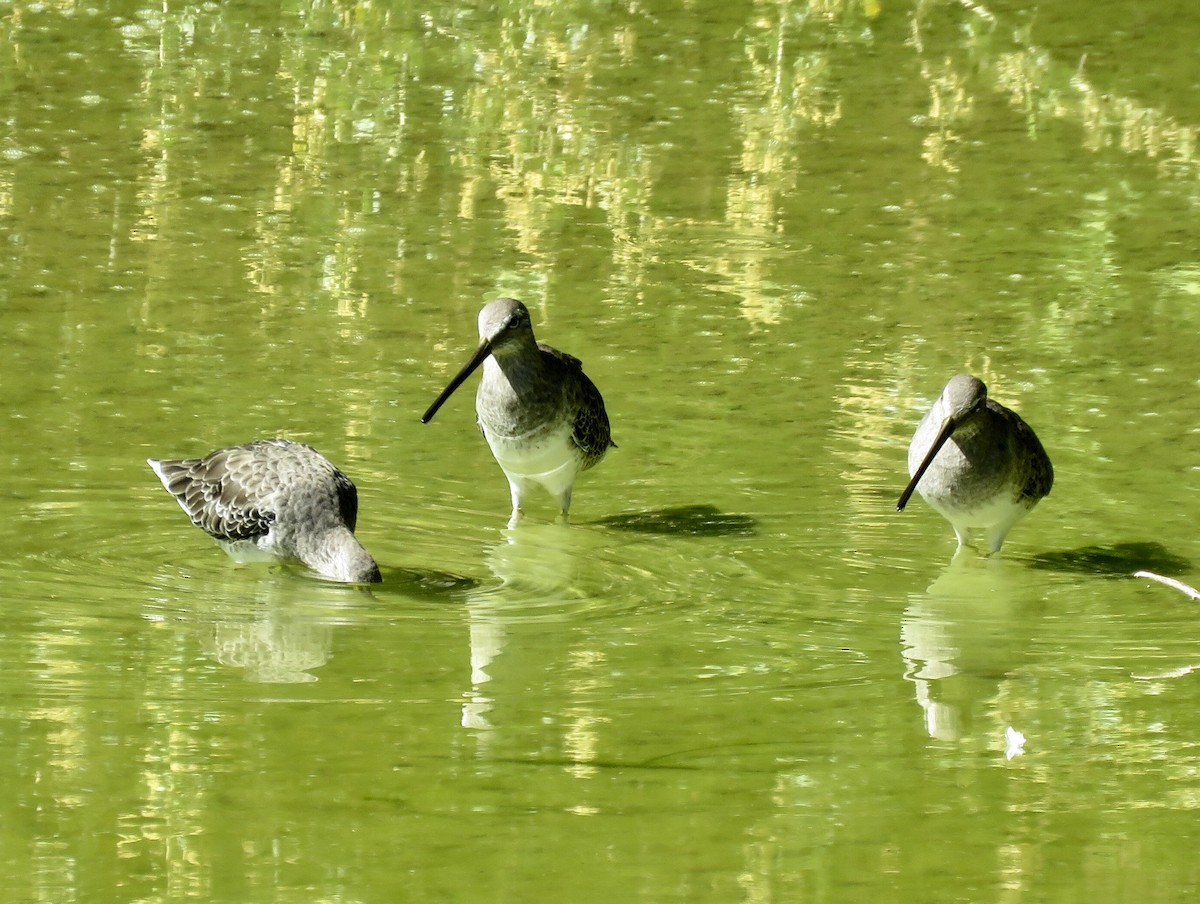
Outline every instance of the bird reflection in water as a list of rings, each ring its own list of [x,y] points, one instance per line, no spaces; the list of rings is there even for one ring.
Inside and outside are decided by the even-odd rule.
[[[913,594],[901,620],[901,641],[905,670],[904,677],[912,682],[928,735],[942,741],[955,741],[977,736],[976,719],[983,711],[988,725],[987,736],[994,747],[1012,749],[1012,735],[1005,730],[1021,714],[1003,712],[1004,691],[1018,680],[1043,610],[1042,593],[1039,584],[1029,581],[1027,569],[1017,563],[957,556],[924,593]]]

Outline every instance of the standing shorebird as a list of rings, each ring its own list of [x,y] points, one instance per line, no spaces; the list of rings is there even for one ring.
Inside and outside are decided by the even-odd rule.
[[[576,474],[595,466],[613,445],[609,421],[600,392],[582,370],[581,361],[535,340],[528,311],[520,301],[501,297],[484,306],[477,319],[481,345],[423,415],[421,423],[428,423],[447,399],[478,366],[485,367],[476,397],[477,423],[510,484],[512,507],[510,526],[518,520],[526,492],[532,484],[541,485],[558,500],[564,520],[568,514]]]
[[[1033,430],[1016,413],[988,398],[985,384],[974,376],[960,373],[949,380],[935,404],[918,425],[908,452],[909,481],[896,507],[902,511],[915,490],[952,525],[960,546],[966,545],[968,528],[985,528],[991,554],[999,550],[1009,529],[1051,491],[1054,468]]]
[[[213,537],[237,562],[261,560],[298,561],[323,576],[342,582],[371,583],[382,581],[376,562],[354,536],[357,514],[357,492],[352,480],[309,445],[274,438],[221,449],[201,459],[146,461],[196,525]]]

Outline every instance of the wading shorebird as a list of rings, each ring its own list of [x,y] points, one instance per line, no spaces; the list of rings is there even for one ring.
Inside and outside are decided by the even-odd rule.
[[[220,449],[203,458],[182,460],[146,460],[192,521],[239,562],[270,560],[299,562],[321,575],[342,582],[373,583],[382,581],[376,562],[354,535],[357,515],[357,492],[353,481],[311,446],[282,439],[268,439]]]
[[[447,399],[478,366],[483,365],[483,375],[476,394],[477,423],[510,485],[512,508],[510,526],[518,521],[529,486],[539,484],[557,498],[564,520],[568,515],[576,474],[595,466],[613,445],[609,421],[600,392],[584,373],[580,360],[535,340],[528,311],[520,301],[501,297],[484,306],[478,317],[480,343],[476,351],[423,415],[421,423],[428,423]]]
[[[973,528],[985,529],[990,553],[998,552],[1009,529],[1050,492],[1053,482],[1053,468],[1045,450],[1032,429],[1018,414],[988,398],[985,384],[972,375],[959,374],[950,379],[930,411],[920,421],[908,451],[908,467],[911,479],[897,502],[897,509],[902,511],[915,490],[952,525],[960,548],[967,543],[967,530]]]

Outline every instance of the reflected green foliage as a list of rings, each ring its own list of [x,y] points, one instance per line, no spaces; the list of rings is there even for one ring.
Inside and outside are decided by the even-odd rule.
[[[664,29],[672,10],[644,4],[513,4],[395,9],[374,3],[293,4],[277,9],[180,4],[101,15],[93,9],[17,3],[8,24],[10,104],[37,86],[61,93],[56,115],[118,126],[91,142],[101,153],[123,146],[95,187],[98,221],[111,223],[117,266],[159,280],[149,297],[175,298],[181,288],[178,267],[153,264],[188,239],[198,217],[216,218],[233,241],[220,263],[199,253],[190,278],[203,274],[229,293],[264,292],[263,311],[329,299],[340,317],[364,317],[379,283],[410,299],[409,275],[432,250],[453,260],[483,257],[503,283],[549,301],[587,271],[591,291],[621,304],[637,304],[662,273],[676,271],[700,290],[733,296],[752,322],[770,324],[813,293],[793,280],[791,234],[810,230],[794,203],[813,193],[805,182],[839,180],[825,152],[839,130],[857,128],[863,112],[846,110],[846,79],[866,54],[918,72],[916,79],[860,86],[889,99],[874,110],[894,133],[920,138],[893,148],[902,174],[917,160],[945,173],[970,176],[971,151],[1004,104],[1020,115],[1033,142],[1062,120],[1081,133],[1080,154],[1114,148],[1153,160],[1162,178],[1195,184],[1195,124],[1093,84],[1087,57],[1057,55],[1039,44],[1034,22],[1019,12],[1008,22],[981,5],[924,0],[908,11],[865,2],[737,3]],[[41,151],[35,125],[10,105],[8,208],[23,160]],[[104,47],[104,91],[64,91]],[[443,288],[448,297],[479,296],[467,268],[450,267]],[[47,48],[62,37],[77,73],[44,71]],[[1063,260],[1082,277],[1095,273],[1095,250],[1066,246]],[[936,217],[934,197],[906,201]],[[331,223],[316,239],[307,224]]]
[[[0,577],[7,602],[0,638],[0,868],[13,901],[745,901],[1174,900],[1194,883],[1192,827],[1200,799],[1194,605],[1178,594],[1106,578],[1144,568],[1190,581],[1199,496],[1192,420],[1200,283],[1195,46],[1200,6],[1145,3],[803,0],[430,3],[13,2],[0,6],[0,392]],[[423,431],[419,414],[474,345],[478,307],[501,293],[527,301],[543,338],[580,356],[603,391],[621,447],[577,495],[570,527],[537,520],[506,532],[507,494],[465,403]],[[142,462],[148,455],[281,435],[312,442],[345,467],[360,489],[359,532],[386,576],[377,593],[347,592],[285,571],[234,567],[186,531]],[[1000,559],[959,558],[935,513],[894,514],[912,428],[952,372],[972,371],[1037,428],[1056,467],[1056,489]]]

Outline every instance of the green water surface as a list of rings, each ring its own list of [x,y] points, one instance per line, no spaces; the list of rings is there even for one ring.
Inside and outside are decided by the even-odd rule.
[[[1180,593],[1129,575],[1142,567],[1198,584],[1200,343],[1200,7],[1192,3],[813,0],[809,2],[163,3],[0,2],[0,764],[0,899],[16,902],[745,902],[1186,902],[1200,889],[1200,609]],[[577,482],[570,526],[556,523],[549,495],[509,530],[507,484],[474,426],[471,382],[426,426],[419,416],[473,348],[478,307],[501,293],[528,303],[538,337],[579,357],[605,397],[618,448]],[[385,574],[373,589],[336,586],[295,569],[235,565],[187,521],[144,463],[273,435],[311,442],[357,481],[360,535]],[[956,550],[950,526],[919,500],[897,514],[910,434],[950,374],[971,370],[1035,428],[1056,465],[1055,489],[991,560]]]

